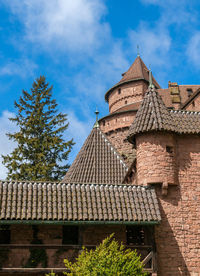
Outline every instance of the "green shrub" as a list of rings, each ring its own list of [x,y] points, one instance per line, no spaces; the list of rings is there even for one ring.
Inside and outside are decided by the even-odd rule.
[[[107,238],[98,246],[93,250],[88,250],[83,247],[83,251],[81,253],[78,257],[75,263],[71,263],[67,258],[64,261],[66,268],[69,272],[64,272],[64,275],[78,276],[114,276],[112,275],[119,276],[133,275],[142,276],[147,275],[143,270],[143,266],[141,262],[139,257],[136,252],[129,249],[125,249],[124,245],[120,244],[113,238],[113,235]]]

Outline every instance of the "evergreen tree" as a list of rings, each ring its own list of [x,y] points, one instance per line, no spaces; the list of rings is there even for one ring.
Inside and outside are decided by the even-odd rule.
[[[46,81],[44,76],[40,76],[33,84],[30,92],[25,91],[23,90],[18,102],[15,102],[15,107],[17,110],[17,116],[9,119],[16,123],[20,130],[14,134],[10,133],[6,135],[18,144],[12,153],[3,157],[3,163],[7,167],[8,171],[7,179],[20,180],[32,180],[51,181],[60,180],[65,174],[69,166],[67,163],[63,166],[63,161],[67,161],[70,152],[73,145],[73,139],[66,142],[64,141],[63,136],[64,131],[68,128],[67,116],[66,114],[58,113],[56,100],[52,98],[52,89]]]

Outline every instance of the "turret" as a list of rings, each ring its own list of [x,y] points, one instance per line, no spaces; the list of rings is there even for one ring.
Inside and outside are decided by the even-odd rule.
[[[143,101],[138,111],[135,119],[129,131],[128,140],[135,145],[136,149],[137,163],[137,185],[162,184],[164,194],[166,192],[168,185],[173,185],[177,184],[176,157],[176,142],[174,132],[176,128],[173,116],[163,103],[162,99],[156,90],[152,82],[150,73],[149,87],[146,93]]]
[[[105,96],[105,100],[109,103],[109,108],[110,114],[99,120],[100,128],[107,136],[109,139],[115,146],[119,152],[124,158],[129,166],[132,162],[135,155],[131,145],[127,142],[126,138],[128,133],[129,128],[133,121],[136,115],[138,109],[143,99],[146,89],[147,91],[149,80],[149,71],[139,55],[138,55],[134,62],[130,67],[126,73],[122,74],[122,78],[119,82],[106,92]],[[155,87],[159,88],[160,86],[153,77],[153,84],[154,83]]]

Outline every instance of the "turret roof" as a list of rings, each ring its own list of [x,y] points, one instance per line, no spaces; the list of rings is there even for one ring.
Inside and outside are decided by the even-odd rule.
[[[127,72],[124,73],[122,78],[119,83],[124,83],[122,82],[138,79],[142,79],[147,81],[148,83],[149,79],[149,71],[145,64],[144,63],[140,56],[137,56],[137,57],[133,63],[130,67]],[[156,88],[160,88],[159,84],[157,82],[153,76],[153,84],[154,84]]]
[[[123,74],[121,75],[123,76],[121,80],[119,82],[106,92],[105,96],[106,102],[108,99],[108,97],[111,91],[116,87],[124,83],[131,82],[129,81],[144,80],[148,82],[149,82],[149,71],[140,56],[137,56],[137,57],[133,63],[128,70]],[[153,81],[153,85],[154,84],[156,88],[161,88],[159,84],[157,82],[154,77],[152,77]]]
[[[155,88],[153,87],[154,88],[149,88],[137,113],[134,121],[130,128],[128,138],[129,141],[131,141],[133,136],[137,134],[149,131],[163,130],[168,131],[173,131],[176,129],[176,125],[174,121],[174,119],[172,115],[164,104],[161,97],[157,92]]]

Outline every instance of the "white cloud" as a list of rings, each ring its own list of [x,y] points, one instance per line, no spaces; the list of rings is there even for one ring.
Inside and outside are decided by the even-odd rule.
[[[151,64],[156,65],[160,65],[168,63],[166,62],[169,52],[171,45],[171,38],[167,30],[164,26],[159,26],[159,25],[155,28],[150,28],[145,24],[143,22],[137,30],[132,30],[129,32],[129,36],[130,40],[133,45],[132,47],[136,48],[137,43],[140,47],[142,56],[144,56],[144,60],[145,60],[147,65]]]
[[[5,112],[4,110],[0,118],[0,128],[1,132],[0,141],[0,179],[4,179],[6,178],[7,170],[3,164],[2,163],[2,159],[1,154],[6,155],[10,153],[14,148],[15,144],[12,140],[11,142],[6,135],[6,133],[12,133],[17,130],[16,126],[9,120],[10,117],[14,117],[14,114],[6,110]]]
[[[75,76],[74,83],[77,91],[81,91],[81,94],[85,96],[92,96],[90,100],[93,104],[96,100],[96,104],[103,99],[105,93],[108,88],[113,85],[120,80],[121,74],[130,66],[125,56],[124,52],[120,43],[116,42],[114,45],[114,42],[109,52],[105,53],[99,53],[93,58],[93,62],[87,65],[87,70],[84,70]]]
[[[106,12],[106,8],[101,0],[77,0],[73,1],[69,0],[53,0],[49,1],[45,0],[13,0],[11,1],[5,1],[5,5],[9,5],[13,14],[18,16],[19,20],[24,24],[26,39],[28,39],[35,43],[46,46],[57,47],[74,51],[83,51],[91,49],[91,47],[97,47],[98,45],[109,32],[109,26],[101,22],[103,17]]]
[[[187,51],[187,55],[189,60],[195,65],[200,68],[200,50],[199,52],[200,46],[200,31],[197,31],[191,38],[189,42],[188,41]]]
[[[30,60],[26,58],[21,58],[21,59],[10,61],[0,67],[0,76],[6,76],[4,75],[10,76],[14,76],[12,75],[18,76],[22,78],[27,78],[27,76],[33,76],[34,74],[34,72],[37,67],[37,65]]]

